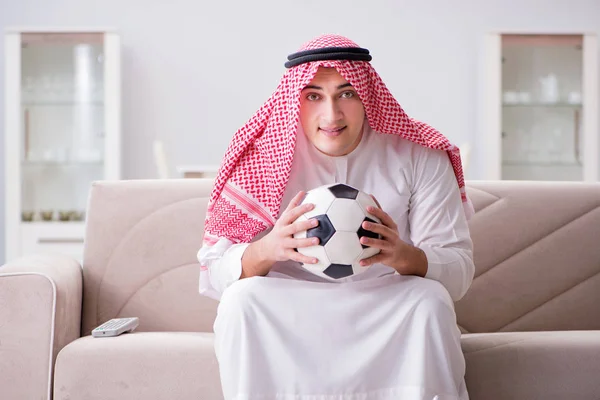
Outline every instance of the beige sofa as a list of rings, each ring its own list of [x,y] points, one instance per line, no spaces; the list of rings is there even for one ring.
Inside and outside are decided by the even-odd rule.
[[[194,399],[209,400],[221,398],[218,367],[213,350],[212,324],[218,303],[197,293],[198,267],[195,257],[201,242],[205,209],[212,181],[189,180],[100,182],[93,185],[89,206],[85,255],[83,273],[78,263],[60,256],[30,256],[0,268],[0,400],[47,399],[52,392],[55,400],[96,399]],[[472,400],[531,399],[600,399],[600,184],[512,182],[468,182],[468,190],[478,212],[470,222],[475,246],[476,277],[469,292],[456,306],[467,365],[467,383]],[[112,317],[138,316],[141,324],[135,333],[113,338],[92,339],[90,330]]]

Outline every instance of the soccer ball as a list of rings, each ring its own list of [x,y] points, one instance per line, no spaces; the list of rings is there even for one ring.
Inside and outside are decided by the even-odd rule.
[[[370,257],[379,253],[379,249],[362,245],[359,240],[363,236],[379,238],[378,234],[362,229],[362,222],[367,221],[381,223],[379,219],[366,211],[367,206],[378,207],[371,196],[359,190],[344,184],[333,184],[319,187],[308,191],[301,204],[310,203],[315,205],[314,209],[299,217],[296,221],[300,221],[315,218],[320,222],[317,227],[294,234],[295,238],[319,237],[320,241],[318,245],[295,249],[302,254],[319,260],[317,264],[301,264],[305,269],[319,276],[332,280],[343,278],[364,272],[369,267],[363,267],[359,263],[362,259]]]

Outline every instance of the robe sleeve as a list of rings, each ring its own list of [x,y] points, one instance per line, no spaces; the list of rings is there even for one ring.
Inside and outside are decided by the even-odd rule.
[[[198,252],[197,256],[198,260],[203,267],[200,269],[199,288],[200,294],[219,300],[225,289],[240,278],[242,271],[242,257],[249,243],[233,244],[228,240],[222,237],[215,245],[210,247],[204,246]]]
[[[448,291],[454,301],[461,299],[470,286],[474,277],[473,248],[468,225],[455,175],[449,157],[445,151],[423,148],[414,155],[414,173],[413,188],[410,200],[409,215],[410,236],[413,244],[425,252],[428,262],[427,278],[439,281]]]

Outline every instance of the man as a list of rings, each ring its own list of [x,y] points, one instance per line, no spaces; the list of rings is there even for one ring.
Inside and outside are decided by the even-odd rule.
[[[215,348],[219,364],[225,399],[380,399],[468,399],[464,378],[465,366],[452,302],[462,297],[471,283],[474,271],[467,217],[473,211],[466,197],[458,150],[434,129],[407,116],[370,65],[370,52],[345,38],[327,34],[307,43],[299,52],[288,57],[288,70],[274,94],[246,125],[236,133],[225,155],[209,204],[203,246],[197,255],[202,266],[199,292],[221,300],[215,325]],[[381,253],[362,262],[370,267],[364,273],[331,283],[301,268],[298,262],[317,262],[293,249],[314,245],[313,239],[294,239],[292,234],[315,226],[315,221],[293,222],[313,205],[299,205],[305,190],[330,183],[345,183],[374,195],[382,208],[370,210],[383,223],[362,225],[366,229],[383,235],[381,240],[363,238],[363,243],[381,249]]]

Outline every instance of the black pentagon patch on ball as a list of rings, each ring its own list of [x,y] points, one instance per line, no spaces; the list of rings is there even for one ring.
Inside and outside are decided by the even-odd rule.
[[[356,189],[344,184],[338,184],[328,188],[336,198],[356,199],[358,195],[359,191]]]
[[[366,230],[362,227],[362,223],[361,222],[361,226],[357,232],[357,234],[359,238],[359,240],[364,236],[375,239],[380,239],[380,235],[374,232]],[[367,217],[366,217],[363,222],[365,221],[373,223],[377,223],[377,222]],[[361,245],[363,249],[369,247],[361,243]]]
[[[353,275],[353,269],[351,265],[332,264],[324,270],[323,273],[328,276],[335,279],[343,278],[349,276]]]
[[[331,238],[335,232],[335,230],[330,220],[327,215],[323,214],[324,215],[319,215],[310,219],[315,219],[319,221],[319,223],[316,227],[308,229],[306,234],[307,238],[315,237],[319,238],[319,245],[324,246]]]

